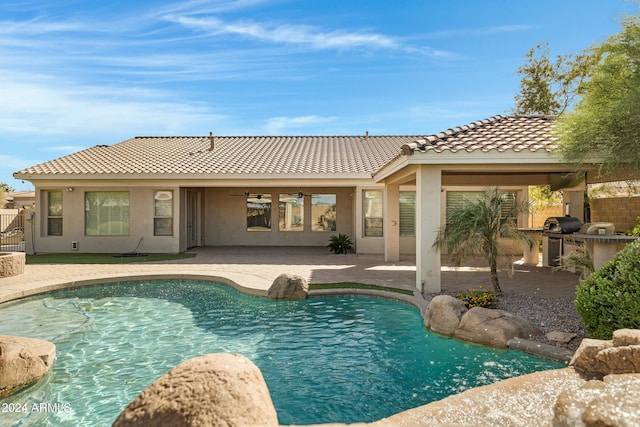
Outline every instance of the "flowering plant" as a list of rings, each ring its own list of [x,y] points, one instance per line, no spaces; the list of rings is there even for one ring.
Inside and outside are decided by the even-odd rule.
[[[465,291],[455,296],[462,301],[468,309],[477,306],[487,308],[493,308],[495,303],[497,302],[497,297],[490,292],[482,289],[481,285],[479,290],[473,289],[469,291]]]

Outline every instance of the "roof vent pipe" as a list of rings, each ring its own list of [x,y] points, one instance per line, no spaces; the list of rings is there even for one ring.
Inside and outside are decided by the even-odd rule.
[[[369,133],[368,129],[365,133],[365,139],[368,139],[369,137]]]
[[[208,150],[212,151],[214,148],[214,137],[212,132],[211,131],[209,137],[210,145],[210,149]]]

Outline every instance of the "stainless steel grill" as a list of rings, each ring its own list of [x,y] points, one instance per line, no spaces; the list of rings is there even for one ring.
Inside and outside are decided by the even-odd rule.
[[[543,264],[549,266],[556,266],[560,265],[560,258],[564,253],[564,235],[571,234],[579,231],[582,227],[582,223],[578,218],[570,216],[562,217],[550,217],[546,219],[543,228]]]

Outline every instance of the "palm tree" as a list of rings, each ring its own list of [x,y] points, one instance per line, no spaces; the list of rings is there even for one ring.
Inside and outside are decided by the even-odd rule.
[[[531,248],[533,243],[529,237],[517,229],[516,219],[521,214],[529,211],[529,204],[525,201],[509,200],[506,194],[500,194],[496,187],[485,189],[481,198],[474,200],[467,200],[463,205],[448,212],[445,228],[439,230],[433,246],[442,249],[446,249],[450,256],[450,260],[455,266],[459,266],[465,258],[471,255],[480,255],[484,257],[490,266],[490,275],[494,293],[499,296],[502,292],[497,275],[497,262],[500,251],[499,239],[504,238],[528,243]]]

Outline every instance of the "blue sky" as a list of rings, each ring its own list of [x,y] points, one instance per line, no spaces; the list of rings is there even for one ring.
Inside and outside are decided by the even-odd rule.
[[[547,41],[553,54],[575,53],[620,31],[619,19],[625,13],[638,14],[638,4],[622,0],[340,0],[206,0],[180,1],[2,0],[0,8],[0,180],[19,190],[29,190],[32,185],[12,179],[14,171],[99,144],[113,144],[137,135],[245,135],[311,135],[394,134],[428,134],[511,111],[519,85],[517,71],[530,47]]]

